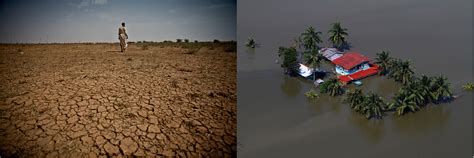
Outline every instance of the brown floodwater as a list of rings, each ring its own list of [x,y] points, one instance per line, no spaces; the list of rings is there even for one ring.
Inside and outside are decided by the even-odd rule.
[[[326,0],[313,1],[309,0],[286,1],[282,0],[238,0],[237,26],[238,42],[238,129],[238,157],[350,157],[354,158],[405,157],[428,157],[432,158],[457,157],[472,157],[472,109],[473,93],[461,90],[462,83],[472,82],[473,69],[472,64],[472,0],[456,0],[452,1],[436,0],[402,0],[398,1],[380,0],[362,0],[358,1]],[[330,24],[338,21],[347,28],[350,35],[348,40],[352,46],[351,51],[356,51],[373,58],[383,50],[389,50],[393,57],[411,60],[416,70],[416,74],[441,75],[447,76],[454,92],[461,97],[451,103],[446,104],[430,105],[418,112],[399,117],[389,113],[381,120],[367,120],[362,116],[352,111],[346,103],[342,102],[344,97],[332,97],[324,95],[315,100],[307,100],[304,95],[311,87],[311,82],[298,77],[289,77],[283,74],[282,68],[276,63],[278,46],[291,46],[294,38],[298,36],[310,25],[323,33],[322,37],[325,41],[321,46],[329,46],[327,30]],[[389,102],[400,85],[387,77],[373,76],[362,80],[364,93],[371,91],[383,96]],[[255,49],[248,49],[244,45],[248,37],[252,37],[261,45]],[[326,65],[324,69],[328,70],[332,67]]]

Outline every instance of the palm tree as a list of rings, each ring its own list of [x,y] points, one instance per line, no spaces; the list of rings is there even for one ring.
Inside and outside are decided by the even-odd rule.
[[[340,23],[338,22],[334,23],[333,22],[331,29],[327,32],[331,34],[330,39],[329,37],[328,41],[332,42],[334,47],[340,50],[342,50],[343,49],[345,44],[347,43],[345,39],[348,34],[346,31],[348,30],[346,28],[342,28]]]
[[[313,53],[306,55],[306,64],[309,64],[311,68],[315,71],[319,68],[321,64],[321,60],[322,62],[324,58],[320,53],[315,52],[311,52]],[[315,80],[316,74],[317,73],[313,72],[313,80]]]
[[[401,82],[401,83],[405,85],[409,83],[412,79],[414,75],[414,70],[411,64],[408,60],[402,61],[398,59],[394,60],[393,60],[390,65],[390,69],[389,76],[395,79],[395,81]]]
[[[388,109],[392,110],[396,110],[396,114],[400,116],[403,115],[408,112],[415,112],[420,109],[420,108],[409,92],[405,90],[400,89],[398,93],[394,98],[395,102],[390,104],[389,105]]]
[[[412,101],[418,105],[419,106],[424,105],[426,102],[426,95],[423,93],[422,88],[423,88],[417,78],[413,78],[413,80],[409,83],[400,88],[401,93],[406,94],[408,95],[404,96],[411,101]]]
[[[344,93],[344,89],[342,84],[340,83],[338,79],[333,77],[324,82],[320,85],[320,92],[323,93],[329,93],[329,95],[334,96],[340,95]]]
[[[431,91],[432,93],[432,97],[434,101],[445,101],[451,99],[452,99],[453,95],[451,90],[449,86],[451,85],[447,82],[447,78],[446,78],[442,76],[436,76],[438,77],[434,77]]]
[[[362,93],[362,90],[357,88],[358,89],[353,90],[348,92],[347,97],[345,100],[345,102],[348,102],[353,110],[359,112],[362,108],[362,104],[364,100],[364,97]]]
[[[377,53],[377,58],[375,59],[376,61],[375,63],[380,66],[379,76],[380,75],[386,75],[389,67],[390,67],[391,59],[389,56],[390,53],[387,51],[382,51],[382,53]]]
[[[396,103],[395,103],[397,107],[396,110],[396,114],[399,116],[403,115],[409,111],[414,112],[418,111],[421,108],[413,101],[411,101],[407,99],[403,99],[405,100],[396,100]]]
[[[320,35],[321,35],[321,32],[317,32],[311,25],[310,27],[306,29],[306,32],[302,33],[301,36],[302,43],[304,48],[309,52],[318,52],[316,51],[320,49],[319,48],[318,44],[322,42]]]
[[[363,105],[361,112],[361,113],[365,115],[367,119],[374,118],[381,118],[383,117],[383,113],[385,109],[385,104],[382,98],[376,94],[371,92],[364,100]]]
[[[247,42],[246,45],[247,47],[254,48],[256,47],[256,43],[253,38],[251,38],[249,37]]]
[[[422,75],[420,79],[418,81],[420,85],[420,90],[419,88],[420,93],[424,96],[425,102],[425,103],[429,103],[433,101],[434,100],[431,94],[431,89],[433,85],[433,80],[434,78],[426,76],[427,75]]]

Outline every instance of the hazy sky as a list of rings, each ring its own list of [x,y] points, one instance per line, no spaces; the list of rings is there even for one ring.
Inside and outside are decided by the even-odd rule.
[[[174,41],[178,38],[187,38],[191,40],[211,40],[215,39],[224,40],[236,40],[236,0],[0,0],[0,16],[1,20],[0,29],[0,43],[21,42],[90,42],[98,41],[111,42],[117,42],[118,38],[117,31],[121,21],[125,21],[130,41],[141,40],[151,40],[155,41],[170,40]]]

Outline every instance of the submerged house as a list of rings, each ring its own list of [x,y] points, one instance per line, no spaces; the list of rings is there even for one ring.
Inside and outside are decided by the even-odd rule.
[[[299,66],[299,75],[304,76],[302,77],[307,77],[313,74],[314,70],[311,68],[307,66],[300,63]]]
[[[352,52],[343,55],[331,61],[336,65],[336,66],[335,70],[338,75],[339,80],[344,83],[347,83],[352,81],[361,79],[375,74],[379,71],[378,69],[378,65],[372,64],[369,59],[369,58],[362,55],[358,53]]]
[[[335,64],[335,71],[337,74],[338,78],[341,82],[346,84],[352,81],[356,81],[358,80],[378,73],[379,66],[375,64],[371,63],[369,58],[360,54],[361,53],[352,52],[344,53],[339,51],[335,48],[323,48],[318,51],[323,56],[328,60]],[[306,78],[310,76],[314,73],[318,73],[316,78],[324,77],[326,72],[319,70],[319,71],[300,63],[299,66],[299,75]]]
[[[321,78],[325,76],[326,75],[326,71],[319,69],[317,69],[311,68],[305,65],[300,63],[299,66],[299,70],[298,74],[303,77],[305,78],[309,77],[314,74],[316,78]]]
[[[319,50],[319,53],[323,56],[330,61],[333,61],[338,58],[344,55],[343,54],[343,53],[339,51],[335,48],[323,48]]]

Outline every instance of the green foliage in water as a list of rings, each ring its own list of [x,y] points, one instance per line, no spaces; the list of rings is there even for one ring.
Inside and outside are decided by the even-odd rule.
[[[383,117],[385,108],[385,103],[383,99],[378,95],[374,93],[369,93],[364,99],[360,112],[362,114],[368,119],[373,118],[381,119]]]
[[[394,79],[394,80],[403,84],[407,84],[411,81],[414,76],[414,69],[411,63],[407,60],[403,60],[403,61],[399,59],[394,59],[390,64],[389,78],[390,77]]]
[[[305,93],[305,96],[310,99],[314,99],[319,97],[319,96],[316,92],[316,90],[315,92],[312,88],[311,90]]]
[[[451,89],[450,87],[450,83],[448,83],[447,78],[443,76],[436,76],[438,77],[434,77],[432,82],[433,82],[431,89],[432,97],[434,101],[448,101],[452,99],[453,98],[453,94]]]
[[[246,46],[250,48],[255,48],[256,47],[256,43],[254,39],[253,38],[249,38],[247,41]]]
[[[381,53],[377,53],[377,58],[376,56],[375,63],[380,67],[379,70],[379,75],[386,75],[389,70],[389,69],[391,62],[392,58],[388,55],[391,54],[387,51],[382,51]]]
[[[362,110],[364,99],[365,99],[361,89],[356,89],[354,90],[350,90],[347,94],[347,96],[345,100],[344,101],[348,103],[349,103],[350,106],[354,111],[359,112]]]
[[[474,84],[472,83],[467,83],[461,87],[463,88],[463,89],[467,91],[472,91],[474,88]]]
[[[393,58],[391,58],[389,51],[382,51],[381,53],[377,53],[377,57],[374,62],[380,66],[379,75],[386,75],[394,80],[403,84],[403,85],[395,95],[394,102],[387,103],[378,95],[374,93],[370,93],[364,96],[360,88],[350,91],[344,101],[350,104],[351,108],[355,111],[364,115],[367,119],[376,118],[382,118],[385,111],[394,111],[398,115],[403,115],[409,112],[415,112],[427,105],[431,103],[440,103],[452,100],[454,97],[446,78],[442,76],[430,77],[423,75],[418,79],[415,75],[415,71],[410,61]],[[294,41],[305,49],[303,56],[306,64],[310,64],[310,67],[315,68],[319,67],[322,57],[318,55],[319,45],[322,41],[320,36],[321,32],[317,32],[313,27],[308,27],[302,35]],[[283,47],[279,47],[279,57],[284,60],[281,66],[285,68],[287,73],[293,76],[297,74],[299,65],[297,60],[298,54],[295,46],[287,48]],[[321,93],[333,96],[343,95],[345,91],[344,86],[340,83],[338,79],[333,77],[322,83],[319,87]],[[334,23],[329,33],[332,35],[328,40],[334,44],[332,45],[340,50],[346,42],[344,37],[348,35],[345,28],[341,28],[340,23]],[[305,96],[309,98],[316,98],[319,96],[313,89],[305,93]],[[474,83],[468,83],[462,86],[464,90],[474,90]],[[253,48],[254,41],[250,37],[246,45]]]
[[[395,110],[397,115],[403,115],[409,112],[415,112],[419,110],[423,107],[430,103],[437,103],[449,101],[453,99],[453,95],[450,88],[450,84],[447,82],[447,78],[442,76],[430,77],[423,75],[419,78],[413,77],[412,81],[400,88],[399,92],[394,96],[394,102],[389,104],[388,110]]]
[[[361,89],[357,89],[353,90],[350,90],[347,94],[347,96],[344,101],[350,104],[351,108],[355,111],[363,115],[368,119],[374,118],[379,119],[381,119],[384,115],[386,104],[382,98],[378,95],[374,93],[370,93],[366,96],[364,96]]]
[[[283,47],[279,47],[278,56],[283,60],[283,64],[282,62],[281,67],[285,68],[285,73],[291,76],[295,76],[298,75],[299,67],[299,65],[297,61],[297,52],[295,47],[288,47],[290,48]]]
[[[412,95],[408,93],[408,91],[401,88],[394,98],[395,102],[389,104],[388,109],[393,110],[395,110],[397,115],[401,116],[408,112],[415,112],[419,110],[420,108],[420,106],[418,105],[414,99],[416,95]]]
[[[335,96],[342,95],[344,93],[344,89],[342,83],[340,83],[338,79],[334,77],[333,77],[324,82],[319,86],[320,88],[320,92],[326,94],[330,94],[328,95]]]
[[[311,53],[307,53],[305,54],[306,64],[309,64],[310,67],[316,70],[316,69],[320,67],[321,63],[324,59],[324,57],[319,53],[315,51]],[[313,73],[313,80],[316,80],[316,73]]]

